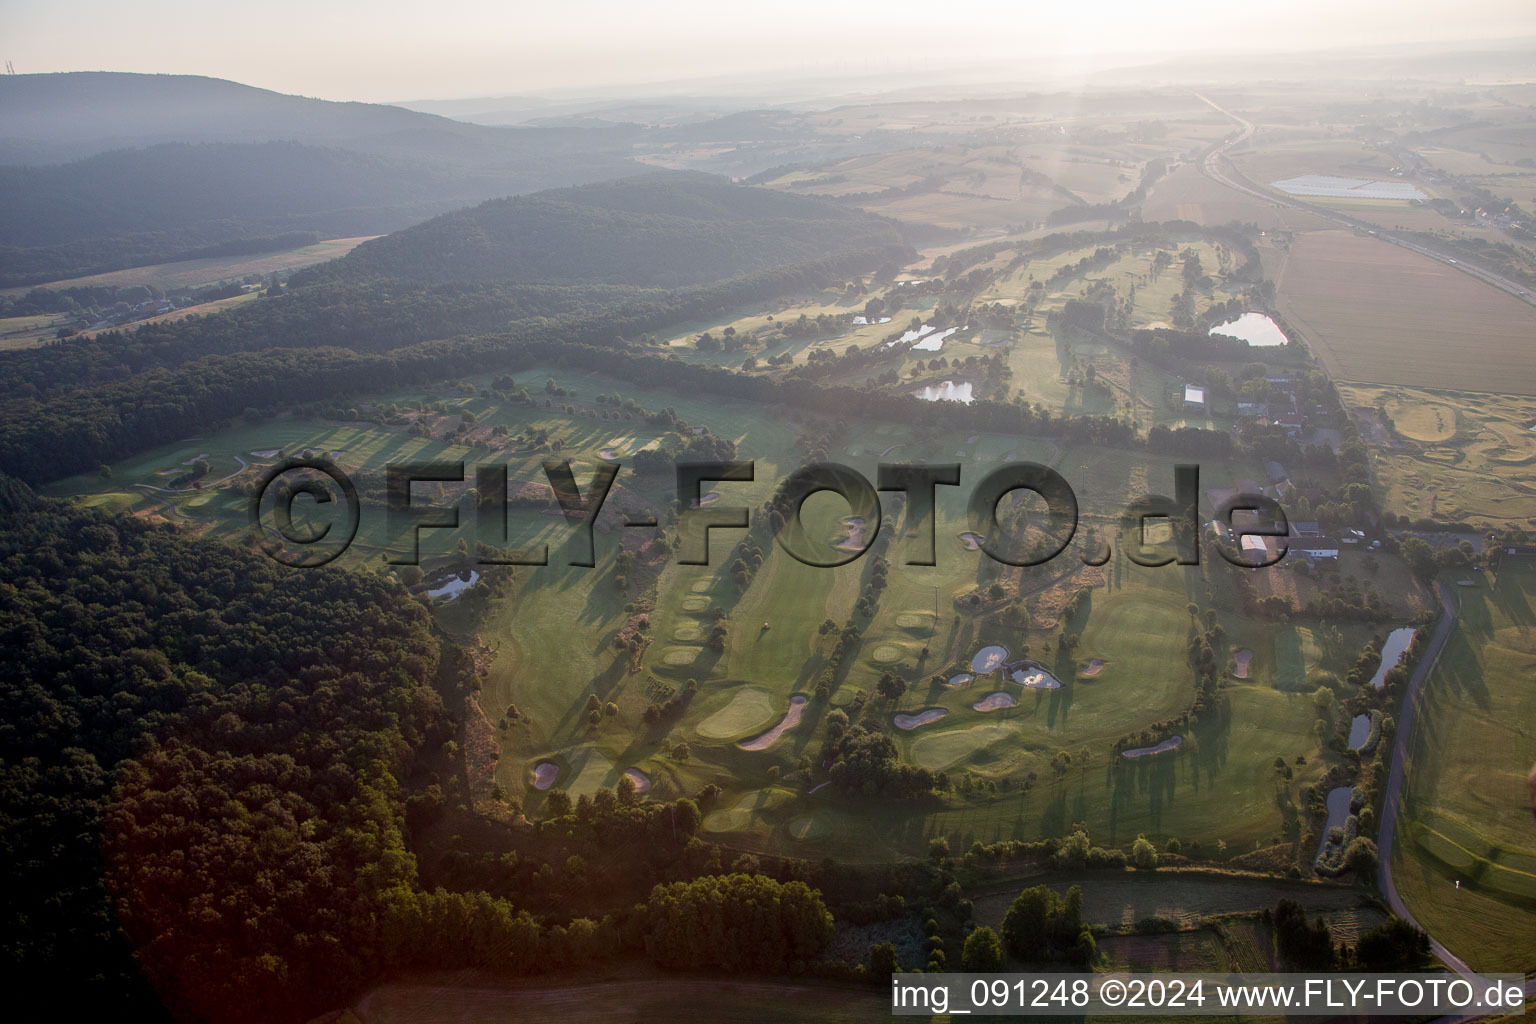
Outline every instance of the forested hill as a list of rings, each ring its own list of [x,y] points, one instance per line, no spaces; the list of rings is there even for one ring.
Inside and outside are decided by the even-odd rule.
[[[339,103],[278,94],[225,81],[185,76],[79,73],[0,77],[0,191],[8,198],[0,217],[0,287],[27,285],[144,264],[184,259],[197,250],[238,240],[272,239],[293,231],[314,231],[330,237],[384,233],[484,199],[625,176],[637,170],[627,151],[637,129],[628,126],[488,127],[378,104]]]
[[[515,129],[475,125],[385,104],[339,102],[282,94],[225,80],[197,76],[88,72],[0,76],[0,160],[8,164],[56,164],[108,151],[173,142],[216,142],[239,143],[290,140],[384,155],[408,155],[448,162],[468,159],[479,163],[497,155],[593,148],[590,137],[621,134],[623,129],[565,128]]]
[[[885,246],[900,250],[904,243],[894,223],[826,200],[738,185],[711,175],[660,173],[494,201],[434,219],[364,245],[315,275],[349,279],[387,277],[426,283],[596,283],[650,287],[678,287]]]

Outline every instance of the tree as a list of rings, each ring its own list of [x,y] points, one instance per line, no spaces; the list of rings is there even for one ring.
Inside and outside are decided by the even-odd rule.
[[[962,971],[978,973],[990,973],[1002,970],[1004,963],[1002,945],[996,932],[988,926],[980,926],[968,935],[964,943],[962,957]]]
[[[556,820],[570,815],[573,810],[572,801],[568,793],[563,790],[550,790],[547,795],[545,807],[545,819],[550,820]]]
[[[1131,857],[1132,861],[1137,868],[1143,870],[1151,870],[1156,868],[1158,861],[1158,856],[1155,846],[1143,835],[1139,835],[1132,846]]]
[[[871,945],[869,952],[869,974],[872,979],[882,981],[892,974],[900,971],[896,948],[890,941]]]
[[[906,681],[893,673],[887,672],[880,677],[876,687],[877,691],[883,699],[893,703],[899,700],[906,693],[907,686]]]
[[[930,840],[928,854],[930,863],[937,867],[942,865],[949,857],[950,849],[947,839],[941,836]]]
[[[1419,968],[1429,959],[1430,947],[1428,936],[1412,924],[1402,919],[1394,917],[1361,934],[1357,945],[1356,954],[1360,968],[1371,971],[1409,971]]]
[[[1358,880],[1367,885],[1374,885],[1378,870],[1378,852],[1375,843],[1367,836],[1358,836],[1349,845],[1345,851],[1344,864],[1347,869],[1353,872]]]
[[[1409,534],[1402,537],[1399,544],[1399,554],[1418,578],[1427,582],[1433,578],[1437,568],[1437,564],[1434,551],[1423,539],[1415,535]]]
[[[782,973],[815,957],[833,935],[833,921],[818,892],[799,882],[781,883],[767,875],[735,873],[655,886],[644,908],[645,944],[648,953],[660,966],[691,970],[715,969],[729,973]]]

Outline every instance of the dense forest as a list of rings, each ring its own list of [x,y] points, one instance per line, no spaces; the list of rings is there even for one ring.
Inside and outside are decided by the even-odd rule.
[[[199,541],[171,528],[34,496],[23,484],[0,476],[0,638],[9,654],[0,671],[0,856],[10,867],[11,894],[0,920],[8,998],[17,1019],[77,1019],[109,1013],[138,1020],[259,1021],[306,1019],[390,972],[414,968],[474,968],[504,975],[557,970],[617,956],[647,956],[660,967],[802,973],[831,938],[832,918],[815,884],[833,884],[854,903],[875,896],[876,877],[803,862],[739,857],[727,870],[722,850],[697,837],[702,812],[695,800],[642,801],[627,782],[574,800],[555,790],[536,823],[512,800],[495,820],[477,818],[464,802],[457,738],[473,680],[469,663],[434,631],[429,613],[391,576],[333,570],[293,571],[237,546]],[[483,839],[466,851],[455,834],[472,822]]]

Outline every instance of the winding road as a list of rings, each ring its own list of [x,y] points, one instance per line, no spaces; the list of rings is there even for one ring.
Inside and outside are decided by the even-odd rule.
[[[1253,123],[1220,106],[1202,94],[1194,93],[1196,97],[1240,126],[1241,130],[1237,135],[1213,146],[1201,156],[1201,171],[1213,181],[1241,193],[1273,205],[1298,210],[1343,227],[1368,233],[1378,239],[1441,262],[1511,295],[1530,305],[1536,306],[1536,296],[1529,287],[1381,229],[1373,225],[1324,208],[1262,190],[1238,171],[1226,154],[1231,148],[1252,138],[1256,130]]]

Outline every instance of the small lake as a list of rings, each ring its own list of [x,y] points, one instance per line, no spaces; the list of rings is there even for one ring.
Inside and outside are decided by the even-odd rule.
[[[1359,750],[1368,741],[1371,731],[1371,718],[1369,714],[1355,715],[1352,721],[1348,741],[1348,747],[1352,750]]]
[[[427,590],[428,597],[436,599],[452,600],[465,590],[474,585],[478,581],[480,574],[472,569],[466,579],[461,575],[455,575],[436,588]]]
[[[971,662],[970,668],[972,673],[979,675],[984,675],[992,672],[1002,666],[1007,659],[1008,653],[1007,649],[1001,645],[988,645],[977,651]]]
[[[962,329],[957,326],[944,331],[930,334],[913,346],[913,351],[920,351],[935,352],[941,350],[944,341]]]
[[[1381,663],[1369,684],[1378,689],[1384,686],[1384,678],[1387,672],[1397,666],[1410,644],[1416,632],[1413,627],[1402,627],[1391,631],[1383,647]]]
[[[973,384],[969,382],[959,382],[945,381],[938,385],[929,385],[912,394],[926,401],[955,401],[970,405],[973,401]]]
[[[1182,745],[1182,736],[1174,735],[1153,746],[1130,749],[1122,752],[1123,757],[1132,759],[1150,756],[1177,749]]]
[[[1322,829],[1321,836],[1315,859],[1321,856],[1328,844],[1330,831],[1334,826],[1342,827],[1350,813],[1351,787],[1342,785],[1331,790],[1326,797],[1327,815],[1326,822]]]
[[[1288,339],[1270,317],[1264,314],[1255,312],[1245,312],[1234,320],[1230,320],[1212,327],[1207,334],[1236,337],[1255,347],[1282,346],[1288,344]]]
[[[1027,688],[1044,690],[1061,688],[1062,684],[1050,673],[1038,666],[1031,665],[1012,671],[1011,679],[1022,686]]]

